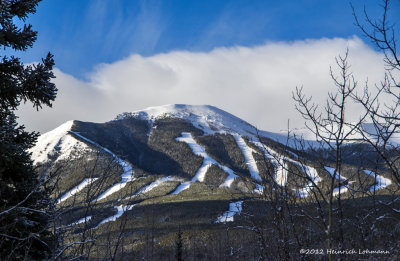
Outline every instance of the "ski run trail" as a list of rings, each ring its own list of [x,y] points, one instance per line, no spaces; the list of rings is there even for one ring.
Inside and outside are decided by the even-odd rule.
[[[271,161],[275,168],[275,174],[274,179],[276,184],[283,187],[287,185],[288,171],[287,161],[300,167],[302,171],[306,173],[310,180],[305,186],[294,191],[298,196],[303,198],[308,196],[315,184],[322,181],[322,179],[315,168],[308,166],[300,162],[284,156],[275,151],[268,147],[264,144],[259,141],[252,141],[260,150],[264,152],[265,158]],[[262,193],[263,189],[257,186],[254,192],[258,193]]]
[[[375,173],[375,172],[367,170],[364,170],[364,174],[365,173],[375,178],[376,180],[376,184],[372,185],[369,191],[372,192],[376,190],[384,189],[385,187],[389,186],[392,182],[391,180]]]
[[[133,208],[136,204],[132,205],[124,205],[114,206],[115,209],[117,209],[117,213],[115,215],[108,217],[100,222],[96,227],[97,229],[99,226],[111,221],[115,221],[120,217],[127,211],[132,210]]]
[[[121,175],[121,181],[115,184],[109,188],[95,199],[92,201],[95,202],[99,201],[122,189],[130,182],[135,180],[134,175],[134,173],[132,167],[128,162],[123,160],[116,155],[108,149],[103,147],[91,140],[87,138],[76,132],[71,132],[71,133],[84,140],[103,150],[112,156],[116,161],[123,169],[123,173]]]
[[[87,186],[91,184],[99,178],[85,178],[81,183],[76,186],[66,193],[61,197],[57,200],[57,204],[58,204],[64,201],[73,196],[77,193],[84,189]]]
[[[258,168],[255,160],[253,156],[253,152],[255,152],[254,150],[247,145],[245,140],[238,134],[234,134],[233,136],[239,148],[240,148],[245,159],[246,165],[247,165],[252,178],[256,180],[261,182],[262,180],[260,176]]]
[[[225,212],[219,217],[217,218],[216,223],[220,223],[233,222],[234,220],[234,216],[236,215],[240,215],[242,208],[243,201],[239,201],[235,202],[231,202],[229,205],[229,210]]]
[[[197,171],[191,181],[184,182],[180,184],[172,194],[178,194],[184,190],[188,189],[192,183],[198,181],[203,182],[206,174],[208,170],[213,164],[216,165],[226,172],[228,175],[223,184],[220,185],[220,187],[230,187],[237,176],[234,171],[227,167],[222,165],[215,160],[206,153],[205,148],[200,145],[196,142],[191,134],[187,132],[183,132],[181,137],[176,138],[177,141],[184,142],[188,144],[194,154],[203,158],[203,162],[201,166]]]
[[[342,186],[333,189],[333,195],[336,196],[340,194],[342,194],[348,191],[348,186],[346,185],[342,185]],[[330,168],[332,167],[324,166],[325,170],[333,177],[335,174],[335,168]],[[340,174],[337,170],[336,173],[336,177],[334,178],[338,178],[341,181],[347,181],[348,179]]]
[[[168,176],[169,177],[165,177],[158,179],[150,184],[143,187],[135,194],[137,195],[141,195],[149,192],[159,186],[166,182],[171,181],[184,181],[180,178],[179,178]]]

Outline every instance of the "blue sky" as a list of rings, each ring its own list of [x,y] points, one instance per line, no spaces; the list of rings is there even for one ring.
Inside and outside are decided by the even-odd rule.
[[[77,77],[82,78],[98,64],[114,62],[135,53],[146,56],[178,50],[201,51],[209,51],[216,47],[243,46],[259,45],[269,41],[293,41],[297,40],[340,37],[345,38],[360,34],[359,30],[355,27],[349,0],[298,0],[286,1],[254,0],[250,1],[240,0],[157,0],[140,1],[126,0],[45,0],[40,3],[36,14],[28,20],[40,34],[32,50],[21,55],[26,62],[36,61],[48,51],[54,53],[58,68]],[[371,1],[359,0],[352,2],[360,13],[364,5]],[[380,11],[376,4],[366,6],[369,13],[375,15]],[[392,7],[400,11],[399,5]]]
[[[147,107],[178,103],[191,104],[210,104],[232,113],[264,130],[279,131],[286,128],[289,118],[295,128],[305,124],[295,110],[291,96],[296,86],[304,86],[305,93],[313,95],[317,102],[322,102],[332,87],[329,71],[330,66],[334,65],[334,58],[349,49],[352,68],[358,80],[374,83],[382,79],[382,56],[363,36],[355,25],[349,0],[294,0],[282,1],[260,0],[141,0],[44,0],[39,4],[37,12],[27,20],[39,32],[38,39],[33,48],[17,54],[27,63],[38,61],[50,50],[56,57],[55,82],[59,91],[53,107],[37,112],[28,105],[21,108],[18,113],[21,121],[31,130],[47,131],[68,120],[78,120],[104,122],[113,119],[118,113],[139,110]],[[361,18],[364,6],[371,17],[378,18],[381,11],[378,1],[354,0],[353,3]],[[392,1],[390,21],[400,23],[400,1]]]

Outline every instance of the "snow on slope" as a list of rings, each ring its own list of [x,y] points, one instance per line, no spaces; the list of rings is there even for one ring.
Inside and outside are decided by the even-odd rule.
[[[96,227],[96,228],[103,224],[107,223],[108,222],[114,221],[118,219],[120,217],[127,211],[131,210],[136,204],[132,205],[124,205],[114,206],[115,209],[117,209],[117,213],[116,214],[105,219],[100,222]]]
[[[276,172],[274,178],[276,183],[280,186],[286,186],[287,182],[288,174],[288,168],[287,164],[283,159],[279,159],[279,163],[274,165],[277,165]]]
[[[335,168],[329,167],[328,166],[324,166],[325,170],[332,176],[334,176],[335,172]],[[337,171],[336,173],[336,177],[334,178],[338,178],[343,181],[348,180]]]
[[[306,186],[295,191],[299,197],[303,198],[308,197],[309,193],[312,192],[313,187],[314,189],[314,184],[315,184],[322,181],[321,177],[319,176],[317,170],[314,168],[309,166],[303,165],[305,164],[298,163],[299,165],[302,169],[308,176],[311,180],[306,185]]]
[[[348,189],[347,185],[341,185],[343,186],[338,187],[333,190],[333,195],[336,196],[340,193],[340,194],[344,193],[348,191]],[[335,173],[335,168],[330,168],[332,167],[324,166],[325,170],[333,177]],[[347,178],[343,176],[337,171],[336,174],[336,178],[338,178],[342,181],[346,181],[347,179]]]
[[[117,119],[122,119],[126,117],[135,117],[147,120],[153,120],[168,117],[174,117],[184,119],[189,121],[196,127],[203,130],[207,134],[213,134],[217,132],[232,131],[230,130],[240,129],[243,134],[253,134],[255,130],[254,127],[240,119],[224,111],[212,106],[206,105],[199,106],[193,105],[175,104],[173,105],[168,105],[148,108],[143,110],[130,113],[125,113],[117,116]]]
[[[37,142],[33,148],[27,150],[32,153],[31,157],[34,163],[34,164],[43,163],[47,161],[51,156],[60,155],[56,160],[66,159],[70,156],[72,151],[75,149],[82,149],[86,150],[90,148],[84,143],[72,137],[69,133],[73,124],[73,121],[68,121],[55,129],[39,136]]]
[[[134,180],[135,180],[134,175],[134,173],[132,167],[128,162],[123,160],[120,158],[115,154],[108,149],[103,147],[91,140],[83,136],[77,132],[71,132],[75,135],[101,149],[108,153],[121,165],[123,169],[123,173],[121,175],[121,181],[115,184],[109,188],[95,199],[95,200],[92,201],[95,202],[103,199],[120,190],[125,187],[128,183]]]
[[[305,172],[312,181],[310,181],[303,187],[295,191],[300,197],[307,197],[311,191],[314,186],[313,182],[317,183],[322,181],[322,178],[318,174],[317,170],[314,168],[306,165],[300,162],[284,156],[279,154],[279,153],[268,147],[259,141],[253,142],[256,146],[263,151],[266,158],[270,160],[275,167],[275,174],[274,179],[277,184],[284,187],[287,183],[287,177],[288,173],[287,168],[287,164],[284,162],[290,162],[294,164],[299,166],[303,172]],[[258,186],[255,190],[256,194],[262,192],[262,189]]]
[[[84,188],[92,183],[98,179],[99,178],[85,178],[82,182],[73,188],[69,191],[64,194],[63,196],[58,199],[57,204],[58,204],[66,200],[77,193],[84,189]]]
[[[194,126],[204,131],[207,136],[207,134],[224,133],[237,133],[255,140],[259,136],[267,137],[280,142],[286,143],[287,139],[287,135],[286,135],[264,131],[257,131],[255,127],[243,120],[227,112],[213,106],[207,105],[196,105],[174,104],[152,107],[139,111],[128,113],[123,113],[117,116],[117,120],[133,117],[150,121],[157,119],[169,117],[174,117],[190,121]]]
[[[271,161],[275,168],[275,174],[274,179],[277,184],[281,186],[285,186],[287,181],[287,168],[285,163],[284,162],[285,158],[263,144],[261,142],[258,141],[253,143],[264,152],[265,157]]]
[[[69,227],[74,226],[82,223],[86,223],[90,221],[92,218],[92,216],[88,216],[84,217],[80,219],[79,220],[72,223],[66,226]]]
[[[145,193],[149,192],[155,188],[161,185],[166,182],[171,181],[182,181],[182,179],[174,177],[168,176],[169,177],[165,177],[158,179],[155,181],[146,186],[145,186],[139,190],[136,194],[137,195],[145,194]]]
[[[183,132],[181,137],[176,138],[177,141],[184,142],[188,144],[194,154],[198,156],[203,157],[203,162],[200,168],[199,168],[190,182],[185,182],[178,186],[176,190],[171,194],[177,194],[186,189],[190,187],[190,184],[198,181],[203,182],[207,171],[213,164],[216,165],[225,171],[228,175],[224,183],[219,186],[222,187],[230,187],[232,183],[237,176],[234,171],[227,167],[222,165],[215,160],[206,153],[205,148],[198,144],[192,137],[191,133]]]
[[[391,184],[392,182],[391,180],[375,173],[375,172],[368,170],[364,170],[364,174],[365,173],[375,178],[376,176],[376,182],[377,184],[372,185],[369,191],[372,192],[375,190],[378,190],[383,189]]]
[[[229,210],[224,213],[219,217],[217,218],[216,223],[220,223],[233,222],[234,220],[234,216],[236,215],[240,215],[240,214],[242,210],[242,205],[243,201],[236,201],[238,202],[233,202],[229,204]]]
[[[193,181],[186,181],[188,182],[184,182],[179,185],[171,194],[175,195],[180,193],[185,190],[189,188],[192,182]]]
[[[287,171],[285,167],[285,161],[290,161],[290,158],[279,156],[276,152],[264,145],[259,140],[259,135],[271,138],[278,141],[287,142],[287,136],[282,134],[278,134],[262,131],[257,131],[255,127],[231,114],[212,106],[204,105],[187,105],[178,104],[155,107],[151,107],[144,110],[131,113],[124,113],[118,116],[116,120],[132,117],[148,120],[152,123],[155,119],[169,117],[175,117],[187,120],[207,134],[221,133],[233,135],[244,156],[247,165],[252,177],[256,181],[262,181],[255,161],[252,154],[253,150],[247,145],[242,136],[248,137],[251,142],[258,144],[257,146],[264,149],[264,153],[272,162],[276,168],[275,181],[280,185],[285,186],[287,182]],[[125,187],[127,183],[133,180],[133,174],[131,166],[125,161],[119,158],[112,152],[106,148],[104,148],[76,132],[70,132],[75,135],[69,134],[73,121],[64,124],[52,131],[41,136],[37,149],[33,150],[34,158],[39,162],[44,161],[57,145],[60,145],[61,157],[67,157],[68,153],[72,147],[81,146],[88,147],[85,143],[75,138],[74,135],[106,151],[116,159],[124,169],[121,181],[110,188],[96,200],[100,200]],[[192,181],[185,182],[180,185],[174,193],[178,193],[183,190],[188,188],[192,182],[198,181],[203,181],[205,174],[210,166],[216,162],[207,155],[202,165],[196,174]],[[220,164],[216,164],[229,174],[228,178],[222,186],[230,186],[236,176],[232,170]],[[188,143],[192,149],[199,148],[193,139]],[[196,155],[205,156],[207,153],[193,151]],[[309,186],[305,186],[307,191]]]
[[[243,138],[238,134],[234,134],[233,136],[239,148],[240,148],[245,159],[246,165],[247,165],[252,178],[258,181],[262,180],[259,174],[259,171],[255,160],[253,156],[253,154],[254,150],[248,146]]]

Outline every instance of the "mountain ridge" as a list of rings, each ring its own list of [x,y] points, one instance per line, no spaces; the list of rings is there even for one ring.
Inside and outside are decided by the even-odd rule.
[[[218,133],[224,134],[229,133],[236,133],[258,141],[258,136],[262,136],[281,143],[287,141],[287,135],[260,130],[243,120],[229,113],[211,105],[195,105],[175,104],[163,105],[165,106],[150,107],[145,109],[132,112],[127,112],[117,115],[115,119],[110,121],[118,121],[133,118],[148,121],[151,126],[155,119],[161,119],[171,117],[182,119],[188,121],[196,127],[204,132],[204,135],[210,135]],[[77,120],[70,120],[50,131],[40,135],[36,144],[30,151],[35,164],[44,161],[45,159],[40,151],[51,153],[45,148],[53,146],[51,139],[55,139],[60,138],[72,129],[73,124]],[[60,141],[63,148],[68,151],[73,147],[81,145],[69,139]]]

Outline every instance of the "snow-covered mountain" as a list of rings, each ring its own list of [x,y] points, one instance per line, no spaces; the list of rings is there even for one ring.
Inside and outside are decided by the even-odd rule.
[[[68,121],[55,129],[49,132],[43,134],[38,138],[37,142],[34,147],[30,149],[34,163],[34,164],[43,163],[54,157],[58,157],[58,159],[65,159],[69,157],[71,152],[75,149],[87,149],[88,147],[86,144],[78,140],[72,136],[68,134],[71,130],[74,121]],[[59,154],[58,156],[55,154]]]
[[[287,139],[287,134],[279,134],[258,130],[246,121],[213,106],[199,106],[178,104],[149,108],[140,111],[119,114],[114,120],[103,123],[84,122],[75,120],[66,122],[55,129],[40,136],[35,146],[31,148],[32,158],[38,170],[54,179],[54,190],[52,196],[60,215],[56,222],[57,229],[69,231],[68,240],[79,242],[89,234],[98,241],[93,249],[100,251],[103,247],[101,238],[110,238],[112,233],[123,233],[126,242],[148,242],[142,238],[144,231],[154,231],[156,240],[165,246],[165,235],[171,237],[184,223],[187,234],[191,230],[203,233],[215,233],[229,224],[246,225],[246,217],[265,218],[265,213],[269,213],[268,200],[277,191],[283,191],[283,196],[311,203],[318,186],[318,195],[325,195],[334,175],[336,179],[333,194],[345,198],[355,191],[364,191],[368,194],[383,193],[393,185],[392,178],[383,171],[368,168],[361,162],[356,166],[345,164],[338,173],[330,162],[319,155],[309,155],[296,150],[293,142]],[[142,245],[127,244],[134,249],[144,251]]]
[[[152,126],[156,120],[167,118],[178,118],[190,122],[194,126],[204,132],[204,136],[218,133],[223,134],[233,133],[248,137],[255,141],[260,136],[268,137],[278,141],[286,139],[285,135],[258,130],[253,126],[241,119],[229,113],[210,105],[194,105],[174,104],[155,107],[150,107],[146,109],[129,113],[123,113],[117,116],[115,121],[119,121],[132,118],[138,119],[146,121]],[[72,120],[61,125],[55,129],[41,135],[36,144],[31,150],[33,159],[35,163],[41,163],[45,161],[56,152],[60,152],[63,158],[68,157],[70,152],[75,148],[87,148],[86,144],[77,139],[72,135],[67,135],[71,132],[74,121]]]
[[[115,184],[100,195],[99,200],[121,189],[135,178],[131,177],[134,169],[138,169],[146,175],[167,174],[169,178],[181,183],[172,194],[177,194],[188,188],[195,182],[204,182],[207,174],[212,166],[217,167],[223,174],[224,178],[220,178],[219,187],[230,187],[241,178],[245,178],[254,185],[254,191],[262,191],[261,159],[266,159],[271,162],[275,169],[274,179],[278,185],[286,185],[288,181],[287,172],[288,164],[301,166],[306,174],[316,180],[321,180],[316,170],[304,163],[300,163],[300,159],[294,152],[282,144],[288,144],[286,135],[259,130],[245,121],[229,113],[210,105],[192,105],[176,104],[149,108],[129,113],[122,113],[113,120],[104,124],[75,121],[68,121],[55,129],[40,136],[35,146],[30,150],[35,164],[42,164],[49,161],[71,160],[80,154],[98,150],[107,153],[122,166],[123,171],[120,182]],[[185,151],[168,151],[168,145],[186,147]],[[304,184],[300,189],[302,196],[307,196],[304,192],[309,184]],[[226,148],[230,146],[237,154],[235,159]],[[178,154],[190,152],[192,156],[184,158]],[[225,146],[224,151],[214,146]],[[164,183],[157,179],[156,185]],[[191,165],[196,165],[200,166],[196,169]],[[170,177],[175,174],[175,178]],[[82,181],[88,183],[86,179]]]
[[[34,162],[43,173],[56,173],[57,181],[57,189],[53,194],[57,207],[68,209],[68,215],[62,218],[61,226],[79,226],[84,223],[94,229],[100,229],[106,225],[138,212],[146,206],[156,204],[173,204],[177,202],[207,202],[208,209],[191,209],[192,213],[208,216],[199,222],[205,226],[235,221],[251,199],[263,197],[267,190],[272,191],[279,188],[285,188],[285,194],[306,200],[313,193],[316,184],[324,186],[334,172],[328,162],[322,163],[304,154],[300,154],[293,148],[288,147],[287,134],[278,134],[259,130],[245,121],[227,112],[209,105],[200,106],[178,104],[149,108],[140,111],[119,114],[115,119],[105,123],[96,123],[77,121],[68,121],[55,129],[40,136],[35,146],[30,149]],[[335,195],[345,195],[355,187],[367,191],[383,190],[393,183],[388,177],[368,169],[363,169],[355,175],[355,168],[348,167],[341,172],[337,179],[339,184],[335,189]],[[174,214],[167,209],[163,215],[164,220],[169,220]],[[189,207],[182,203],[179,211]],[[190,222],[184,216],[180,222]]]
[[[224,134],[231,134],[235,137],[245,137],[252,141],[258,141],[260,137],[271,139],[273,141],[280,142],[284,144],[288,144],[287,135],[260,130],[243,120],[227,112],[213,106],[207,105],[194,105],[175,104],[155,107],[150,107],[146,109],[129,113],[123,113],[117,116],[113,122],[123,121],[129,119],[137,119],[148,123],[149,129],[148,137],[152,129],[156,128],[155,122],[158,120],[172,118],[177,119],[181,119],[191,124],[205,135]],[[89,149],[87,142],[81,139],[84,137],[76,137],[79,131],[74,131],[73,126],[77,121],[70,120],[61,125],[55,129],[41,135],[36,144],[30,151],[35,164],[42,163],[57,156],[58,160],[68,158],[74,149]]]

